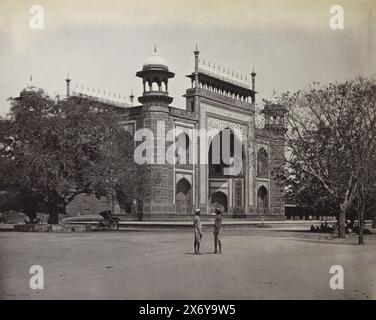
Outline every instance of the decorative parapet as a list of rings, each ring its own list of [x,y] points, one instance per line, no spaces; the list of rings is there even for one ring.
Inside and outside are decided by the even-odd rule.
[[[129,108],[134,107],[130,104],[122,101],[117,101],[115,100],[97,96],[91,95],[76,91],[72,91],[72,96],[85,98],[91,101],[105,104],[117,107],[124,108]]]
[[[242,87],[247,89],[251,89],[251,87],[248,82],[248,79],[245,75],[244,80],[242,74],[240,78],[236,73],[236,75],[232,72],[231,74],[229,70],[227,72],[223,69],[221,69],[218,65],[218,69],[219,70],[215,69],[215,65],[212,69],[210,66],[203,64],[199,64],[199,70],[198,68],[199,73],[202,73],[221,80],[234,85]]]
[[[226,96],[219,93],[202,88],[198,88],[198,94],[209,99],[217,101],[226,104],[237,107],[247,110],[254,111],[254,105],[246,101],[242,101],[242,100]],[[186,95],[191,95],[195,94],[195,89],[190,88],[192,89],[188,89]]]

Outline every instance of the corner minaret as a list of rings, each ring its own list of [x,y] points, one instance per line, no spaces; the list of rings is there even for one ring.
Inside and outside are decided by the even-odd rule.
[[[254,66],[251,74],[252,80],[252,90],[255,91],[255,80],[256,74],[254,70]]]
[[[195,71],[194,76],[195,82],[194,87],[195,91],[194,100],[194,109],[190,111],[198,111],[199,102],[198,98],[199,80],[199,74],[198,76],[199,70],[199,56],[200,50],[199,52],[198,47],[196,43],[196,48],[194,52],[195,60]]]
[[[167,63],[165,59],[158,55],[156,47],[155,46],[153,54],[148,57],[143,65],[142,70],[137,72],[136,76],[143,79],[143,95],[138,98],[138,101],[144,105],[152,104],[156,104],[169,105],[173,100],[173,98],[169,96],[168,89],[168,79],[173,78],[175,74],[169,71]]]
[[[255,82],[256,74],[254,70],[254,66],[251,74],[252,82],[252,89],[255,93]],[[252,100],[252,102],[255,102],[255,98],[253,95]]]

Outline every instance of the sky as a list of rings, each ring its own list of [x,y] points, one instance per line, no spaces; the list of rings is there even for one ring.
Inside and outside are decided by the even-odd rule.
[[[240,74],[249,75],[254,67],[257,74],[256,79],[257,100],[270,97],[273,92],[296,91],[305,88],[314,81],[324,83],[350,80],[361,75],[368,76],[376,74],[376,0],[341,0],[230,0],[105,0],[31,0],[0,0],[0,115],[5,115],[9,110],[8,98],[16,96],[26,86],[31,74],[34,82],[52,95],[65,93],[65,79],[68,73],[72,81],[72,86],[92,90],[128,97],[132,89],[136,98],[142,94],[142,80],[134,76],[156,45],[159,54],[166,59],[175,76],[169,83],[169,92],[174,98],[172,106],[185,109],[185,101],[182,96],[190,85],[190,80],[185,76],[194,70],[194,50],[197,42],[200,53],[200,58]],[[330,7],[335,4],[342,5],[344,12],[344,30],[332,30],[328,24],[331,17]],[[44,15],[44,29],[35,29],[30,28],[30,7],[36,4],[42,6]]]

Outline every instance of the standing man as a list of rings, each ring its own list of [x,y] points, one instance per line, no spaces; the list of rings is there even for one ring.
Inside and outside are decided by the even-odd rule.
[[[216,207],[215,211],[216,215],[214,223],[214,233],[213,231],[214,237],[214,243],[215,249],[214,254],[218,253],[217,252],[217,245],[219,245],[219,251],[220,255],[222,253],[221,238],[222,217],[222,213],[220,209]]]
[[[195,215],[193,220],[194,234],[194,250],[195,254],[199,254],[200,246],[201,239],[203,235],[202,234],[202,228],[200,218],[200,209],[195,209],[194,211]]]

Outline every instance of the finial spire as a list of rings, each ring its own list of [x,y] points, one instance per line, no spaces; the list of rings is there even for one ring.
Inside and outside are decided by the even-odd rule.
[[[129,97],[132,105],[133,106],[134,99],[133,90],[131,90],[131,93]]]
[[[194,53],[196,55],[197,55],[201,52],[198,50],[198,45],[196,42],[196,45]]]
[[[154,53],[157,53],[157,47],[155,43],[154,48]]]
[[[251,75],[254,76],[256,75],[254,68],[254,66],[253,66]]]

